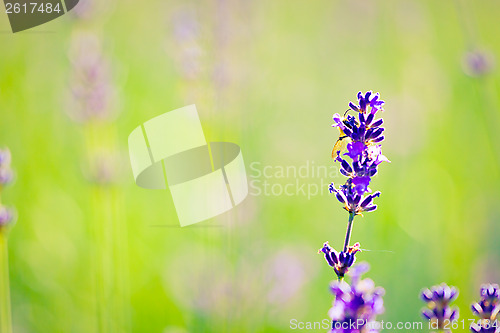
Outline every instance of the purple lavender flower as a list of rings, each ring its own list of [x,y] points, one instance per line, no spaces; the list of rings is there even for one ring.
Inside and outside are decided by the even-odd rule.
[[[11,159],[10,149],[5,148],[4,149],[0,149],[0,188],[8,184],[12,181],[13,177],[13,172],[10,167]]]
[[[363,96],[362,92],[358,92],[357,96],[359,105],[356,105],[352,102],[349,103],[349,107],[354,110],[364,114],[367,112],[367,106],[371,107],[370,114],[373,114],[382,109],[382,105],[386,102],[379,100],[379,92],[372,96],[372,91],[369,91]]]
[[[9,148],[5,148],[0,150],[0,192],[2,191],[3,187],[11,182],[13,178],[13,172],[10,167],[11,160],[11,156]],[[10,225],[14,220],[14,211],[10,208],[6,207],[0,203],[0,233],[6,227]]]
[[[308,267],[308,262],[297,253],[296,249],[286,249],[282,249],[266,261],[263,266],[266,273],[264,277],[262,286],[264,287],[267,294],[267,301],[271,304],[278,305],[281,309],[296,295],[305,283],[307,279],[314,275],[314,271]]]
[[[349,179],[346,184],[342,185],[337,189],[335,188],[334,183],[331,183],[329,189],[330,193],[335,193],[337,198],[340,202],[344,204],[344,209],[350,213],[355,215],[359,215],[364,212],[373,211],[377,209],[377,205],[373,205],[373,199],[380,196],[381,192],[379,191],[372,194],[367,195],[363,197],[356,192],[356,186],[368,186],[367,182],[363,183],[363,179],[358,178],[358,183],[354,183],[355,179]]]
[[[476,323],[473,323],[471,327],[471,331],[479,333],[500,333],[500,289],[498,284],[483,284],[480,292],[481,298],[479,302],[472,304],[472,310],[474,314],[481,319]]]
[[[351,286],[344,281],[333,281],[330,288],[335,297],[333,306],[329,311],[329,315],[332,320],[332,328],[329,333],[349,333],[372,332],[379,332],[374,326],[376,316],[384,312],[383,301],[384,289],[380,287],[375,287],[374,282],[370,279],[365,279],[361,280],[361,275],[369,269],[368,264],[362,263],[353,267],[350,273],[351,279]]]
[[[4,227],[10,224],[14,219],[14,212],[10,209],[4,206],[0,206],[0,230]]]
[[[444,330],[444,325],[449,323],[458,319],[459,315],[458,308],[454,307],[450,307],[450,303],[458,296],[458,291],[455,287],[451,287],[443,283],[439,285],[434,286],[429,289],[424,289],[421,293],[421,298],[427,303],[427,307],[422,310],[423,317],[435,324],[437,329]]]
[[[463,69],[466,74],[473,77],[478,77],[486,75],[490,73],[494,68],[494,58],[491,53],[483,50],[474,50],[465,54],[463,58]]]
[[[382,119],[374,119],[377,112],[382,110],[383,101],[379,100],[379,94],[372,95],[371,90],[365,94],[358,92],[358,106],[351,102],[349,104],[350,109],[358,113],[357,117],[345,114],[343,118],[338,114],[333,114],[334,126],[340,129],[340,137],[334,147],[332,155],[335,161],[340,163],[340,173],[347,177],[345,184],[335,187],[334,182],[329,185],[329,193],[335,193],[337,200],[343,204],[345,210],[349,213],[349,217],[343,250],[339,252],[329,246],[327,241],[318,252],[323,253],[326,261],[334,270],[338,278],[331,286],[332,293],[336,296],[333,306],[329,312],[332,322],[330,333],[359,333],[378,332],[378,327],[372,327],[376,316],[384,311],[382,297],[385,291],[381,288],[375,288],[372,280],[368,279],[361,280],[359,276],[368,270],[368,265],[353,265],[356,259],[355,254],[360,251],[360,243],[349,246],[354,217],[363,213],[375,210],[377,206],[373,203],[373,199],[381,195],[379,191],[373,193],[369,187],[372,177],[378,173],[378,165],[388,160],[382,153],[380,142],[384,141],[384,128],[380,127],[383,123]],[[352,163],[341,157],[341,150],[337,149],[338,143],[347,138],[351,141],[347,144],[347,152],[343,155],[350,157]],[[351,286],[342,280],[348,271],[351,276]]]
[[[89,155],[89,159],[82,169],[85,178],[92,183],[102,185],[104,186],[113,184],[117,182],[120,176],[121,170],[121,157],[119,153],[108,149],[101,149],[91,152]]]
[[[12,182],[13,178],[13,174],[11,169],[6,167],[0,167],[0,186],[4,186]]]
[[[335,193],[337,199],[344,205],[344,209],[349,213],[349,219],[343,251],[339,253],[329,247],[326,242],[322,250],[329,265],[333,267],[339,279],[343,278],[349,267],[353,264],[355,254],[359,248],[349,246],[350,238],[354,217],[363,213],[376,210],[378,205],[373,204],[373,199],[381,195],[379,191],[369,194],[373,191],[369,188],[371,180],[378,172],[378,166],[385,161],[389,161],[382,153],[380,142],[384,141],[382,119],[375,119],[376,113],[382,109],[383,101],[379,99],[379,94],[369,91],[364,94],[358,92],[358,106],[350,101],[349,106],[351,111],[357,112],[357,116],[345,114],[342,118],[338,113],[333,115],[334,122],[333,127],[338,127],[341,135],[335,146],[332,155],[335,161],[340,163],[340,173],[347,178],[346,182],[337,188],[332,182],[329,186],[330,193]],[[353,162],[349,162],[341,156],[341,150],[337,150],[339,140],[348,139],[347,152],[343,155],[350,157]]]
[[[77,6],[76,5],[72,12],[75,18],[82,19],[89,19],[96,15],[96,1],[94,0],[87,0],[85,1],[80,1]]]
[[[353,265],[356,259],[355,254],[360,251],[360,244],[356,243],[352,246],[348,247],[347,251],[342,251],[339,253],[329,246],[328,242],[325,242],[322,248],[317,253],[324,253],[325,259],[329,265],[333,268],[339,279],[343,278],[346,273],[347,273],[349,268]]]
[[[380,163],[384,161],[390,162],[382,153],[380,144],[384,139],[383,132],[386,130],[381,126],[383,123],[383,119],[374,119],[377,112],[381,110],[385,101],[379,100],[379,93],[372,96],[372,92],[368,91],[366,94],[358,93],[358,106],[352,102],[348,103],[351,110],[358,112],[358,116],[347,115],[346,117],[341,117],[337,112],[333,117],[334,122],[333,127],[338,127],[343,135],[351,141],[347,146],[347,153],[343,154],[353,159],[351,164],[345,160],[340,155],[340,150],[334,160],[341,163],[341,167],[340,172],[345,176],[351,178],[350,184],[354,185],[354,190],[357,194],[362,195],[366,192],[371,192],[368,186],[372,178],[377,172],[377,168]]]
[[[79,34],[73,38],[69,56],[72,66],[72,73],[70,82],[71,92],[71,99],[69,107],[69,115],[75,120],[79,122],[86,122],[94,120],[106,121],[113,120],[116,116],[116,110],[113,105],[114,100],[116,93],[116,89],[112,83],[110,66],[102,51],[101,42],[98,36],[91,34]]]
[[[204,51],[200,44],[201,30],[196,11],[192,8],[183,6],[175,10],[172,18],[173,24],[173,35],[175,43],[175,49],[177,52],[172,54],[176,59],[180,73],[184,79],[189,81],[198,79],[203,70],[202,61]]]
[[[11,161],[11,154],[9,149],[5,148],[4,149],[0,149],[0,166],[5,165],[10,165]]]

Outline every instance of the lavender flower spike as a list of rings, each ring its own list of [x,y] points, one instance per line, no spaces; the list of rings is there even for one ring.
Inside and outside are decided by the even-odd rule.
[[[69,59],[71,63],[71,76],[69,84],[71,93],[68,102],[68,114],[75,122],[84,123],[95,121],[111,121],[116,118],[117,112],[114,103],[116,95],[116,89],[112,81],[111,67],[103,52],[102,46],[102,42],[98,36],[90,33],[81,33],[73,36],[69,55]]]
[[[456,320],[459,318],[458,308],[454,307],[453,308],[449,305],[458,295],[458,291],[455,287],[451,287],[443,283],[440,285],[434,286],[429,289],[424,289],[421,294],[423,301],[427,303],[427,307],[422,310],[422,316],[431,322],[431,325],[437,329],[443,330],[445,325],[446,324]]]
[[[340,172],[349,179],[345,186],[352,186],[355,193],[361,195],[371,190],[368,187],[372,177],[377,174],[378,165],[385,161],[390,162],[382,153],[381,147],[380,143],[385,139],[384,134],[385,128],[381,127],[383,123],[383,119],[375,119],[377,112],[381,110],[385,101],[379,100],[379,94],[374,94],[370,91],[365,94],[358,92],[358,106],[352,102],[349,103],[350,110],[357,112],[357,116],[348,115],[342,118],[339,114],[334,114],[333,119],[335,123],[333,126],[339,128],[344,137],[348,138],[350,141],[347,145],[347,151],[344,155],[352,158],[352,164],[341,157],[341,150],[336,152],[337,156],[333,156],[335,160],[341,163]]]
[[[348,178],[345,183],[337,187],[332,182],[329,186],[330,193],[334,193],[338,201],[342,203],[349,216],[343,250],[339,254],[325,243],[320,252],[324,252],[327,263],[333,268],[338,278],[342,279],[355,260],[355,255],[359,250],[359,243],[349,247],[354,217],[363,213],[376,210],[378,206],[373,203],[375,198],[380,196],[381,192],[373,192],[369,187],[371,180],[378,172],[378,166],[383,162],[390,162],[382,153],[381,143],[384,139],[383,134],[385,130],[382,126],[384,120],[375,118],[377,112],[382,110],[383,101],[379,99],[379,94],[369,91],[364,94],[359,91],[357,104],[350,102],[348,111],[342,116],[337,113],[333,115],[334,127],[338,128],[340,136],[333,148],[332,155],[334,161],[340,163],[340,173]],[[342,140],[348,140],[347,152],[342,155]],[[352,161],[347,161],[343,156],[348,156]],[[356,116],[347,113],[350,111],[355,112]]]
[[[472,312],[481,319],[477,322],[472,324],[471,329],[472,332],[483,333],[500,333],[500,288],[498,284],[485,284],[481,286],[481,292],[480,290],[481,297],[480,301],[472,305]]]
[[[374,282],[370,279],[365,279],[361,280],[361,275],[369,269],[369,265],[364,262],[353,267],[350,273],[351,277],[351,286],[344,281],[336,281],[332,283],[330,288],[332,293],[336,296],[332,307],[329,311],[329,315],[332,320],[332,329],[328,332],[333,333],[355,333],[368,332],[373,333],[378,332],[375,320],[376,316],[384,312],[383,299],[382,297],[385,292],[383,288],[375,287]]]
[[[12,210],[4,206],[1,206],[0,204],[0,231],[5,227],[11,224],[11,223],[14,219],[14,214]]]

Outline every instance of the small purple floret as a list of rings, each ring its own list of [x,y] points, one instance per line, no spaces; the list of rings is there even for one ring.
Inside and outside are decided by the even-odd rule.
[[[335,250],[329,246],[328,242],[325,242],[322,248],[317,253],[323,253],[327,262],[329,266],[333,267],[335,272],[339,278],[343,278],[350,268],[354,263],[356,259],[355,254],[360,251],[359,247],[361,246],[357,243],[352,246],[348,247],[347,252],[341,251],[340,253]]]

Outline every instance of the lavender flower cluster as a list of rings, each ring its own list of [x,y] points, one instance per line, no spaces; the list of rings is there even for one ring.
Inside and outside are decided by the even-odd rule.
[[[341,157],[341,151],[336,151],[337,155],[335,160],[341,163],[341,167],[340,172],[348,178],[345,184],[336,189],[334,183],[330,184],[330,192],[335,193],[338,200],[345,205],[345,209],[349,212],[358,215],[365,211],[373,211],[378,207],[372,203],[374,198],[379,196],[380,192],[368,195],[363,198],[363,194],[372,192],[369,187],[372,177],[376,175],[378,166],[383,162],[389,160],[382,153],[380,144],[384,139],[383,133],[385,128],[381,127],[383,123],[383,119],[375,119],[377,112],[381,110],[385,101],[379,100],[379,93],[372,95],[372,91],[368,91],[364,96],[360,91],[358,94],[358,106],[351,102],[349,104],[350,109],[358,112],[358,118],[350,115],[345,118],[341,117],[337,112],[333,117],[334,122],[333,127],[338,127],[345,136],[351,140],[347,147],[347,151],[344,155],[349,156],[352,160],[352,164]]]
[[[13,178],[13,172],[10,166],[11,160],[11,156],[10,151],[6,148],[0,150],[0,193],[6,185],[12,182]],[[0,232],[13,222],[14,218],[14,214],[13,210],[5,206],[0,203]]]
[[[335,272],[340,279],[344,277],[345,273],[349,270],[347,269],[352,266],[355,260],[355,254],[361,250],[359,248],[360,244],[355,242],[354,246],[348,247],[347,251],[343,251],[339,253],[329,246],[328,242],[325,242],[323,246],[320,250],[320,252],[323,252],[326,260],[329,265],[334,268]]]
[[[81,33],[75,35],[72,40],[69,56],[71,64],[71,76],[70,81],[71,97],[69,101],[68,109],[69,116],[74,120],[78,122],[84,123],[97,120],[100,121],[110,121],[115,119],[117,112],[113,105],[116,93],[116,89],[112,83],[111,69],[102,49],[102,43],[98,36],[90,33]]]

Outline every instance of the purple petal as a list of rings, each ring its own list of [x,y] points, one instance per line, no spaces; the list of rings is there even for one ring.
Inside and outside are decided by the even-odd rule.
[[[332,118],[333,118],[334,124],[332,124],[332,127],[338,127],[342,129],[346,128],[342,121],[342,117],[337,113],[335,113]]]
[[[352,142],[347,145],[347,148],[348,152],[344,155],[347,155],[353,159],[353,160],[357,160],[357,157],[361,155],[365,149],[365,146],[363,142],[355,141],[357,142]]]
[[[426,302],[428,302],[432,300],[432,294],[430,290],[428,289],[426,289],[422,291],[421,295],[422,299]]]
[[[368,102],[369,100],[369,98],[372,93],[372,91],[367,91],[365,95],[365,101]]]
[[[363,208],[367,206],[372,203],[373,199],[371,196],[372,195],[367,195],[369,196],[366,196],[364,200],[361,202],[360,206]]]
[[[359,102],[359,106],[361,111],[364,112],[366,111],[366,103],[364,99],[360,99]]]
[[[363,210],[366,212],[368,212],[373,211],[377,209],[377,205],[370,205],[372,206],[368,206]]]
[[[343,193],[339,192],[337,192],[336,194],[336,198],[340,201],[339,202],[346,204],[347,200],[347,199]]]
[[[342,159],[341,165],[344,170],[349,173],[352,173],[353,170],[352,169],[348,162]]]
[[[432,311],[428,309],[424,309],[422,312],[423,317],[427,319],[428,320],[432,320],[434,316],[433,312]]]
[[[384,130],[384,128],[380,127],[376,129],[370,134],[370,136],[366,138],[369,139],[374,139],[381,135]]]
[[[377,119],[371,126],[372,128],[374,127],[378,127],[383,124],[383,118],[379,118],[381,119]],[[373,117],[375,115],[371,114],[369,114]]]
[[[373,121],[374,115],[370,113],[367,117],[366,120],[365,124],[368,125]]]
[[[365,117],[363,113],[359,113],[359,119],[361,124],[364,124],[365,122]]]
[[[354,103],[350,102],[349,101],[349,106],[352,110],[360,112],[359,111],[358,105],[357,107]]]

